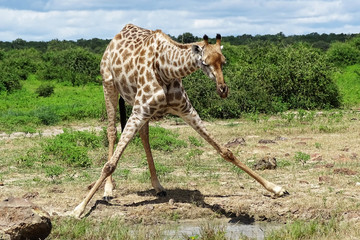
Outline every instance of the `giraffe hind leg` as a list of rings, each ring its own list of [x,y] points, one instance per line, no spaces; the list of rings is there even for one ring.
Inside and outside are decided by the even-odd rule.
[[[161,197],[162,197],[166,196],[166,192],[164,188],[161,185],[159,181],[156,173],[156,169],[154,163],[150,146],[149,141],[149,124],[148,122],[144,124],[144,125],[139,132],[146,155],[150,173],[151,177],[151,181],[152,185],[155,190],[157,195]]]
[[[114,151],[114,147],[116,143],[117,136],[116,121],[116,112],[118,103],[119,95],[112,81],[104,81],[103,87],[107,113],[108,118],[108,122],[107,135],[109,144],[108,149],[108,162],[112,156]],[[103,196],[104,200],[108,200],[112,199],[113,195],[114,183],[111,175],[109,175],[106,180],[104,188],[104,194]]]

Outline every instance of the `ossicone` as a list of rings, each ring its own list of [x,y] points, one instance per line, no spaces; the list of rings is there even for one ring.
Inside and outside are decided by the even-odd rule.
[[[205,34],[203,37],[203,39],[205,43],[206,46],[208,43],[208,36]]]
[[[216,43],[219,45],[221,45],[221,36],[222,35],[218,34],[216,36]]]

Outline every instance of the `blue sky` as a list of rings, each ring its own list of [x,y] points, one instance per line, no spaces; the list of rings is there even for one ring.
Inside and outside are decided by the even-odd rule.
[[[253,35],[274,34],[282,32],[286,35],[305,34],[314,32],[323,33],[360,33],[360,1],[355,0],[201,0],[197,1],[181,0],[155,0],[151,1],[139,0],[7,0],[0,0],[0,41],[10,41],[20,38],[28,41],[33,40],[45,41],[56,39],[76,40],[81,38],[88,39],[95,38],[110,39],[128,23],[132,23],[150,29],[160,29],[169,34],[176,36],[185,32],[190,32],[197,36],[207,35],[212,36],[220,32],[223,36],[249,34]]]

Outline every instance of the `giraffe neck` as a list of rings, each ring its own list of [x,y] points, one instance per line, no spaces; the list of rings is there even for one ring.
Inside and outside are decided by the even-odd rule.
[[[174,79],[179,79],[184,77],[190,74],[198,69],[199,67],[196,62],[196,58],[192,52],[192,44],[180,44],[172,42],[168,43],[163,45],[162,49],[160,50],[159,57],[159,63],[158,67],[161,73],[163,80],[167,80],[165,81],[168,82]]]

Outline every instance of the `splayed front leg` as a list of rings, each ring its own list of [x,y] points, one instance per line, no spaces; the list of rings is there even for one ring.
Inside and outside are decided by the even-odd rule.
[[[276,196],[284,196],[289,194],[285,189],[268,181],[256,173],[251,169],[243,163],[236,158],[232,152],[228,149],[223,147],[214,140],[208,133],[200,118],[195,109],[194,110],[191,106],[190,109],[184,113],[180,114],[180,115],[184,120],[186,122],[191,126],[209,143],[215,148],[226,161],[230,162],[238,167],[244,171],[248,174],[258,182],[266,189],[271,192]]]

